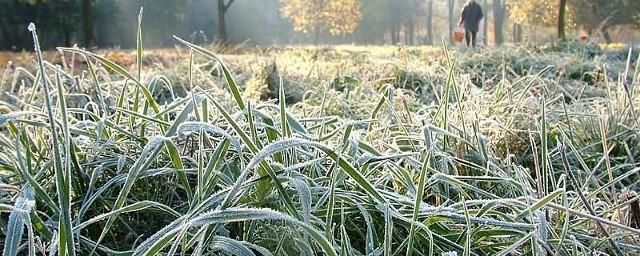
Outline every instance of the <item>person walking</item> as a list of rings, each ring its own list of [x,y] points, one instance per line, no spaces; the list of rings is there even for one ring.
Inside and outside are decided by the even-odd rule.
[[[479,30],[479,24],[483,17],[484,17],[482,7],[474,0],[469,0],[463,8],[459,24],[461,27],[464,25],[466,45],[471,46],[475,48],[476,44],[476,40],[477,34]]]

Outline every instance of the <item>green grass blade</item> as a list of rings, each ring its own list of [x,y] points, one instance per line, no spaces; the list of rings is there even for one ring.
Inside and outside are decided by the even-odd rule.
[[[245,108],[245,104],[240,91],[228,68],[223,62],[221,58],[212,52],[204,48],[190,43],[176,36],[172,36],[181,43],[185,45],[199,53],[212,59],[218,62],[223,72],[225,79],[234,98],[238,106],[241,110]]]
[[[37,34],[35,24],[30,23],[28,28],[32,35],[34,42],[34,46],[39,69],[42,75],[42,84],[49,122],[52,142],[54,166],[56,179],[56,185],[58,196],[59,206],[61,213],[61,220],[59,223],[59,246],[58,250],[61,255],[75,255],[75,246],[73,241],[73,237],[71,223],[71,216],[70,212],[71,208],[69,200],[70,196],[70,188],[65,179],[65,170],[62,163],[62,153],[61,155],[58,139],[58,133],[56,127],[56,119],[53,113],[53,104],[50,98],[49,87],[46,72]]]
[[[9,220],[6,227],[3,254],[5,256],[13,256],[18,255],[25,225],[30,225],[29,220],[29,213],[35,205],[34,192],[31,188],[27,187],[16,200],[13,206],[6,205],[4,208],[10,211]],[[29,248],[29,254],[32,255],[32,248]]]
[[[165,146],[171,159],[174,168],[181,170],[184,170],[184,166],[179,152],[175,144],[170,140],[165,140]],[[192,200],[190,199],[193,198],[192,192],[193,193],[191,188],[187,177],[184,171],[180,171],[178,174],[179,179],[187,193],[188,200]]]
[[[417,221],[421,203],[423,199],[425,187],[426,179],[427,172],[430,167],[431,159],[431,150],[429,150],[426,156],[423,164],[422,169],[419,175],[419,182],[415,201],[414,205],[414,209],[412,217],[412,221],[415,222]],[[412,255],[413,251],[413,247],[415,227],[412,222],[410,229],[408,239],[408,243],[407,247],[406,254],[408,256]]]
[[[240,208],[231,208],[225,210],[206,213],[199,216],[190,221],[191,226],[195,227],[207,224],[220,223],[227,223],[251,220],[278,220],[287,222],[301,228],[306,234],[310,235],[320,247],[325,255],[333,256],[337,256],[330,242],[326,239],[322,233],[313,227],[305,223],[294,218],[270,209]]]
[[[146,101],[155,113],[159,113],[160,109],[157,103],[148,88],[139,80],[130,74],[127,70],[115,63],[99,55],[83,50],[75,48],[68,48],[60,47],[59,50],[69,52],[75,53],[82,54],[95,59],[103,65],[114,72],[134,82],[139,89],[143,94]]]

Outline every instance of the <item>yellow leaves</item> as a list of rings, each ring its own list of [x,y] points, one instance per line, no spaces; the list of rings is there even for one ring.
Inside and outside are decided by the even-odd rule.
[[[327,10],[328,15],[326,17],[329,24],[329,32],[333,35],[340,35],[354,32],[357,28],[359,23],[362,18],[362,13],[360,10],[360,4],[358,0],[334,0],[329,3]]]
[[[289,18],[293,25],[295,31],[306,33],[311,31],[326,30],[333,35],[342,35],[354,32],[357,28],[362,18],[362,13],[359,0],[280,0],[281,4],[281,12],[283,16]]]
[[[507,0],[506,4],[508,8],[510,17],[513,21],[520,24],[553,26],[557,25],[559,2],[558,0],[529,0],[525,1],[519,0]],[[567,6],[567,11],[566,22],[567,26],[575,26],[575,15],[573,9]]]

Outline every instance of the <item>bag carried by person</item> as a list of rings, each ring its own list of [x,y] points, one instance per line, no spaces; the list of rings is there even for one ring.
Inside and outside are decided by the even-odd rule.
[[[463,29],[460,27],[459,27],[455,29],[453,33],[453,38],[457,43],[461,43],[463,42],[465,37],[465,33]]]

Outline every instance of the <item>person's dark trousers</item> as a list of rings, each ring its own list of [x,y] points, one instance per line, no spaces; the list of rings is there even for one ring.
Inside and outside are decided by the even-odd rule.
[[[471,46],[475,48],[476,47],[476,43],[477,31],[472,31],[466,30],[465,32],[465,36],[467,48],[471,43]]]

